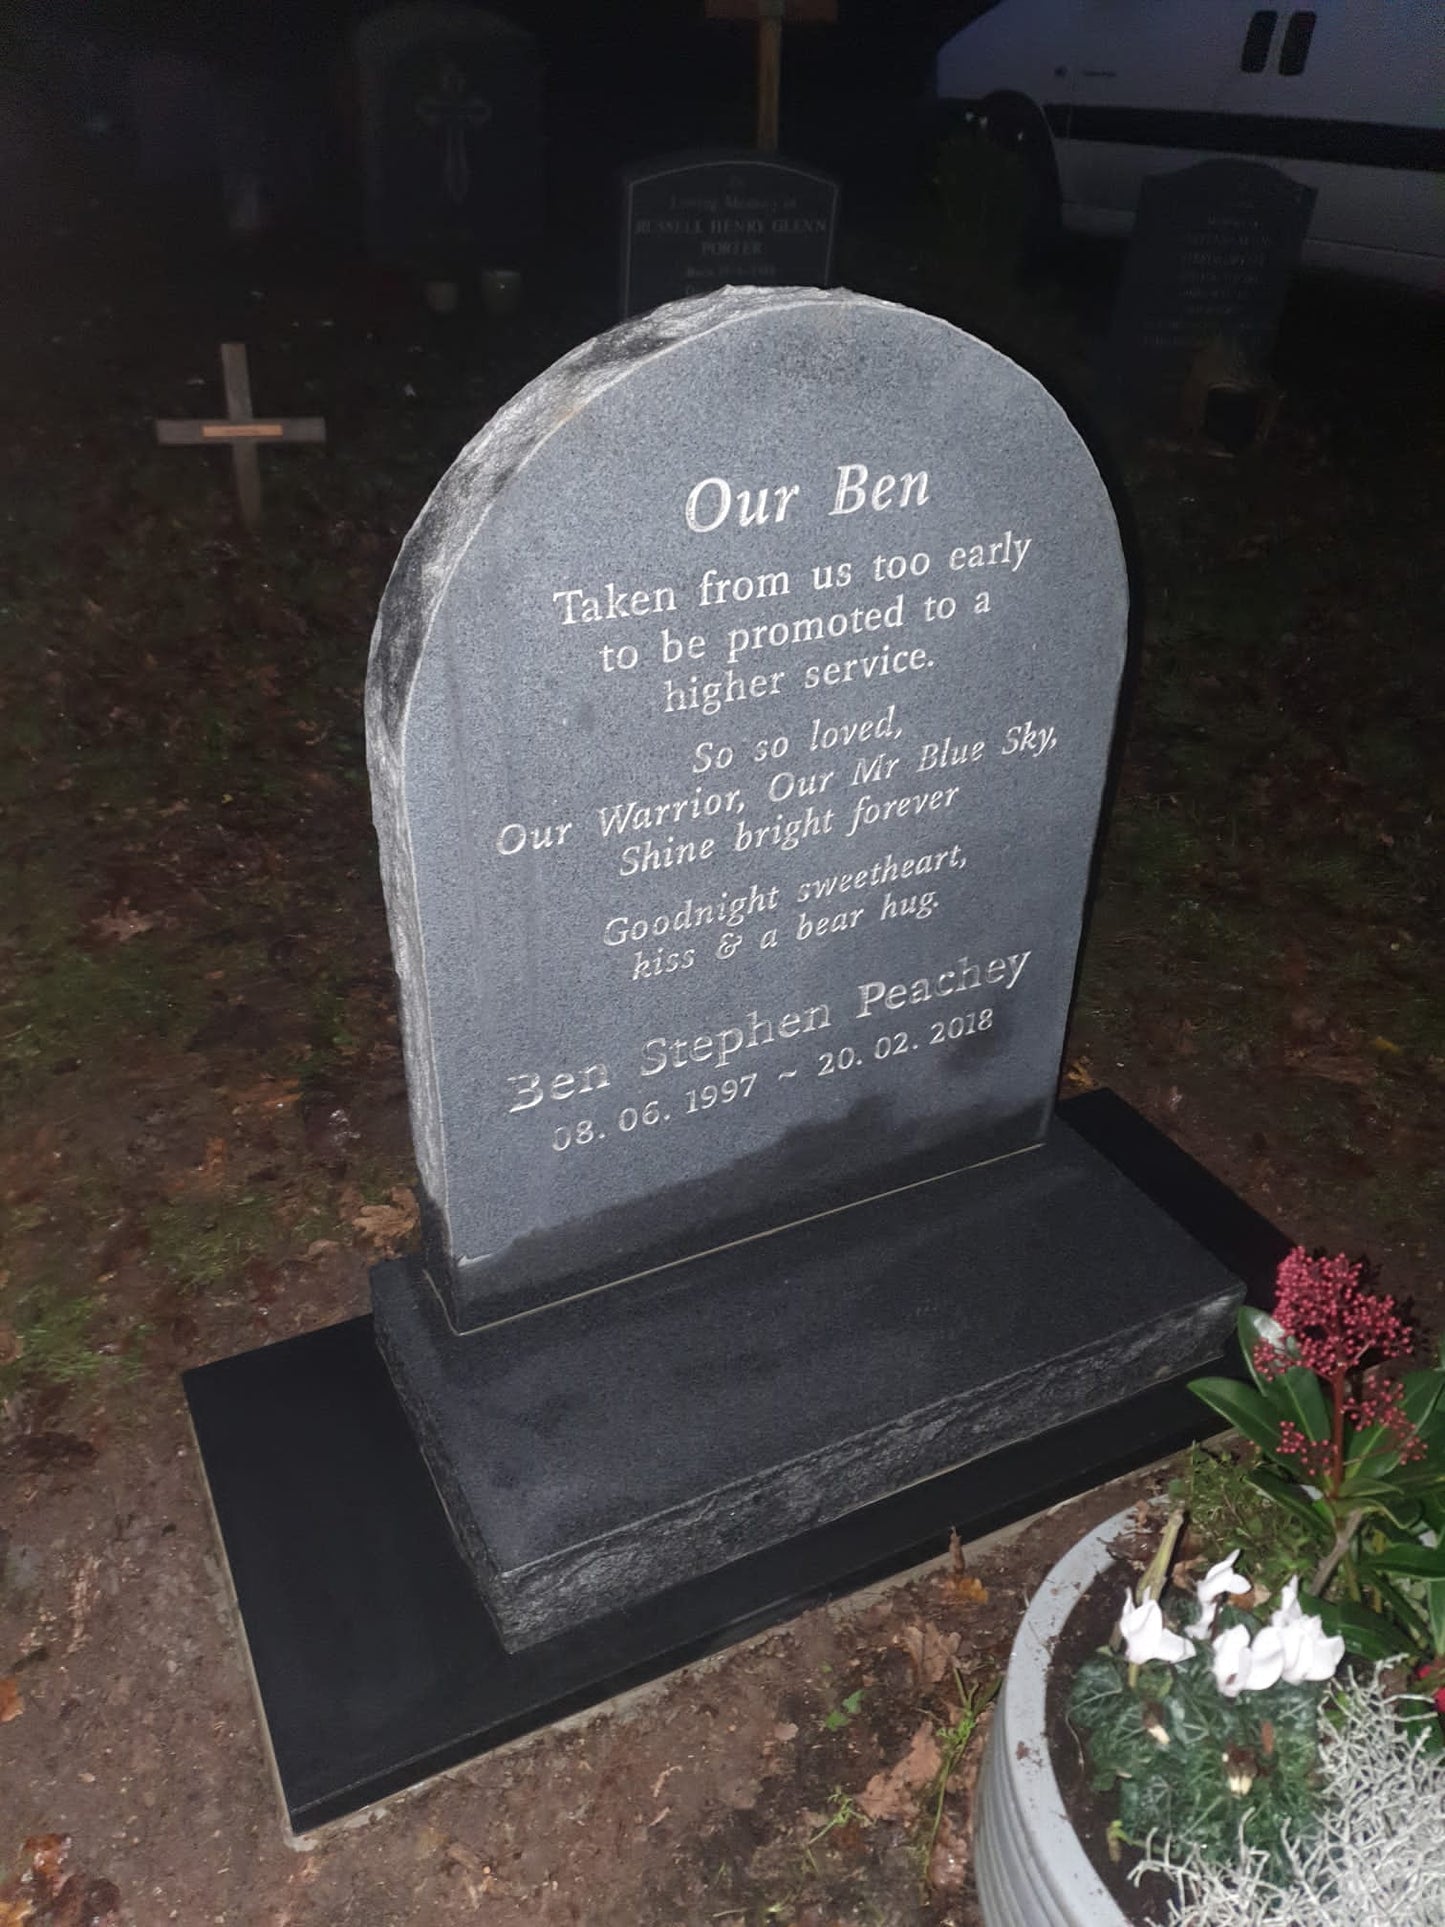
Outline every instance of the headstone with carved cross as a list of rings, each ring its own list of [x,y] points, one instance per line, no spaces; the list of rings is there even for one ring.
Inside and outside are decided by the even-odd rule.
[[[155,424],[157,443],[169,446],[224,446],[230,449],[241,517],[248,530],[259,526],[261,507],[260,446],[286,442],[320,443],[325,441],[325,421],[318,417],[257,419],[253,412],[247,352],[244,343],[222,343],[220,353],[227,417],[223,419],[158,419]]]
[[[500,16],[471,7],[423,1],[375,13],[360,25],[354,41],[362,111],[368,247],[376,260],[432,278],[518,264],[539,232],[541,199],[541,70],[533,37]]]
[[[770,153],[778,148],[782,28],[785,23],[811,23],[834,24],[837,19],[837,0],[705,0],[705,14],[710,19],[754,21],[757,29],[757,118],[756,144],[760,151]]]

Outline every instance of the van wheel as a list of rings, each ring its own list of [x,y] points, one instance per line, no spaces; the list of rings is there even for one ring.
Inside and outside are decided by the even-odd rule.
[[[980,116],[988,139],[1016,156],[1024,164],[1031,192],[1026,241],[1029,253],[1044,253],[1058,237],[1061,224],[1061,199],[1059,179],[1052,138],[1042,112],[1024,96],[995,94],[984,101]]]

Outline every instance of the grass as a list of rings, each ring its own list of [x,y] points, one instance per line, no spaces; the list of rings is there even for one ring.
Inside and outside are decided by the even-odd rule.
[[[15,1295],[8,1321],[15,1340],[7,1342],[6,1351],[13,1354],[0,1363],[0,1403],[28,1385],[51,1386],[72,1389],[93,1380],[108,1361],[95,1349],[93,1332],[96,1304],[94,1297],[59,1284],[45,1284]]]
[[[124,1042],[179,1039],[198,1021],[204,1005],[204,986],[192,969],[160,940],[143,933],[130,940],[99,946],[81,917],[75,898],[57,880],[4,868],[0,889],[17,915],[9,958],[0,967],[0,1090],[11,1103],[23,1103],[61,1062],[107,1057]]]
[[[187,1290],[199,1290],[236,1280],[248,1260],[276,1255],[293,1243],[272,1199],[260,1193],[243,1191],[235,1194],[202,1198],[184,1198],[156,1205],[144,1215],[151,1259]]]

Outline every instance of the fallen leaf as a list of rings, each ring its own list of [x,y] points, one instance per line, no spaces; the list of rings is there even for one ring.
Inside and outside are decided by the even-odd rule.
[[[94,920],[91,927],[102,940],[124,943],[155,927],[156,917],[139,914],[131,906],[128,898],[124,898],[111,911]]]
[[[948,1587],[954,1597],[962,1603],[975,1604],[985,1603],[988,1597],[987,1588],[967,1573],[965,1554],[956,1528],[950,1528],[948,1553],[950,1564]]]
[[[49,1902],[60,1883],[71,1844],[71,1836],[60,1834],[29,1836],[23,1843],[22,1852],[31,1862],[25,1877],[42,1900]]]
[[[279,1078],[264,1074],[260,1079],[229,1094],[233,1114],[261,1114],[272,1115],[284,1112],[300,1100],[300,1081],[294,1077]]]
[[[945,1635],[931,1623],[920,1626],[907,1624],[899,1633],[898,1642],[909,1654],[918,1683],[925,1688],[938,1683],[948,1671],[957,1655],[961,1637],[957,1631]]]
[[[227,1146],[223,1137],[213,1136],[206,1139],[202,1160],[197,1173],[199,1182],[203,1184],[214,1184],[220,1179],[227,1156]]]
[[[932,1782],[940,1771],[942,1762],[932,1723],[926,1721],[914,1735],[907,1752],[892,1768],[873,1776],[858,1799],[859,1809],[873,1820],[903,1820],[911,1817],[917,1803],[917,1792]]]
[[[23,1710],[23,1702],[13,1675],[0,1677],[0,1723],[6,1723],[18,1717]]]
[[[773,1737],[776,1741],[785,1743],[797,1737],[799,1729],[796,1723],[788,1721],[775,1723],[773,1730]]]
[[[351,1219],[352,1226],[373,1246],[382,1249],[399,1244],[414,1233],[419,1223],[419,1211],[414,1194],[408,1187],[398,1186],[390,1191],[391,1204],[363,1205]]]
[[[931,1887],[940,1892],[958,1891],[964,1886],[969,1867],[970,1853],[968,1840],[945,1815],[939,1826],[928,1861],[927,1880]]]
[[[1319,1079],[1355,1087],[1363,1087],[1374,1082],[1378,1066],[1352,1053],[1319,1051],[1298,1056],[1293,1062],[1292,1068]]]
[[[120,1896],[117,1888],[110,1880],[100,1879],[89,1882],[85,1888],[81,1927],[117,1927],[120,1917]]]
[[[0,1365],[12,1364],[23,1356],[25,1348],[24,1336],[15,1331],[11,1326],[0,1324]],[[0,1276],[0,1283],[4,1282]]]
[[[64,1879],[51,1898],[45,1915],[46,1927],[90,1927],[85,1905],[87,1884],[75,1874]]]

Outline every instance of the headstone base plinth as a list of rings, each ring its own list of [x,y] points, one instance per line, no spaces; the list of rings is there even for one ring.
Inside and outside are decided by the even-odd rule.
[[[776,1238],[704,1261],[738,1268],[699,1291],[674,1271],[462,1339],[442,1337],[406,1266],[379,1267],[376,1332],[423,1427],[434,1480],[373,1340],[371,1320],[359,1320],[190,1372],[186,1388],[291,1828],[302,1833],[941,1548],[951,1527],[967,1539],[1168,1450],[1212,1422],[1181,1381],[1217,1368],[1240,1280],[1263,1287],[1285,1247],[1277,1233],[1118,1100],[1098,1092],[1070,1104],[1041,1150],[877,1204],[799,1229],[827,1242],[808,1254]],[[508,1651],[480,1599],[480,1577],[513,1644]]]
[[[376,1337],[486,1603],[508,1648],[527,1647],[746,1556],[947,1470],[1104,1407],[1217,1356],[1233,1321],[1240,1283],[1071,1128],[1056,1119],[1043,1145],[457,1337],[419,1262],[378,1267],[372,1278]]]

